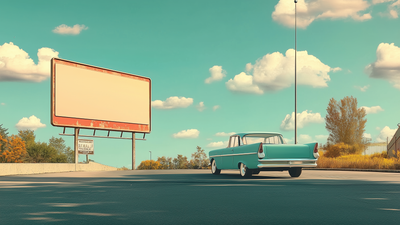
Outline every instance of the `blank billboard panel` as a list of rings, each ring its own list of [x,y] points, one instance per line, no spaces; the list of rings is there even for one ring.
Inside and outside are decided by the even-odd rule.
[[[151,121],[151,80],[148,78],[83,64],[56,58],[52,58],[52,124],[56,126],[125,131],[149,133]]]

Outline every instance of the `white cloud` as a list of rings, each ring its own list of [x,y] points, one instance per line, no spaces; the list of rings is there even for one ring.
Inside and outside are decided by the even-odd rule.
[[[210,83],[221,80],[222,78],[226,76],[226,71],[222,69],[222,66],[219,66],[215,65],[209,69],[209,71],[211,75],[211,77],[207,78],[205,81],[205,83],[209,84]]]
[[[379,106],[373,106],[371,107],[363,106],[359,108],[364,108],[366,112],[366,114],[373,114],[377,113],[381,111],[385,111]]]
[[[28,118],[24,117],[15,125],[18,130],[35,130],[39,128],[46,127],[46,125],[41,123],[39,118],[37,118],[37,117],[33,115]]]
[[[310,123],[323,123],[324,119],[321,117],[320,113],[311,113],[313,112],[308,113],[308,109],[300,113],[297,113],[297,128],[302,128]],[[290,130],[294,130],[294,113],[293,111],[291,115],[287,114],[280,126],[280,129],[286,131]]]
[[[213,111],[215,111],[221,107],[219,105],[215,105],[214,107],[213,105]]]
[[[230,136],[236,134],[235,132],[226,133],[224,132],[219,132],[215,134],[215,136],[226,137],[226,136]]]
[[[283,138],[286,143],[289,144],[293,144],[294,142],[294,140],[293,139]]]
[[[371,85],[367,85],[363,87],[357,86],[353,86],[363,92],[367,92],[366,91],[370,86]]]
[[[351,18],[357,21],[364,21],[372,18],[369,13],[362,12],[367,9],[370,5],[366,0],[334,0],[336,1],[328,0],[308,0],[310,1],[299,0],[296,5],[297,9],[297,27],[305,29],[308,26],[315,20],[326,19],[336,19]],[[291,0],[280,0],[275,7],[275,11],[272,14],[273,20],[288,27],[294,27],[295,23],[295,3]]]
[[[50,60],[54,57],[58,57],[58,52],[50,48],[44,47],[39,49],[37,54],[39,61],[37,65],[34,62],[29,56],[28,53],[21,49],[16,45],[11,42],[0,45],[0,81],[31,81],[38,82],[42,81],[46,79],[50,76]]]
[[[386,142],[387,140],[388,137],[390,142],[390,140],[391,140],[396,131],[396,129],[391,129],[387,126],[385,126],[380,132],[380,133],[376,139],[377,142]]]
[[[400,89],[400,48],[394,45],[394,43],[389,44],[387,43],[380,43],[376,51],[376,57],[377,57],[376,61],[366,66],[365,71],[371,78],[376,78],[388,80],[396,88]]]
[[[247,68],[251,68],[252,75],[248,75],[243,72],[226,82],[227,87],[230,91],[258,94],[263,94],[265,90],[269,92],[278,91],[290,87],[294,82],[294,67],[295,53],[294,49],[288,49],[284,55],[279,52],[268,54],[257,60],[254,65],[249,66],[249,64],[246,65]],[[333,72],[341,70],[340,68],[333,68],[323,63],[316,57],[312,55],[309,55],[307,51],[297,51],[297,85],[306,85],[318,88],[327,87],[330,80],[329,72]]]
[[[363,138],[370,139],[371,139],[371,134],[365,133],[363,134]]]
[[[200,132],[196,129],[189,129],[187,130],[183,130],[177,133],[173,134],[173,137],[176,138],[184,138],[188,139],[192,138],[196,138],[198,137]]]
[[[295,53],[294,49],[288,49],[284,56],[281,52],[276,52],[269,54],[258,60],[256,62],[253,66],[253,78],[256,84],[264,90],[274,91],[289,87],[294,83],[294,69]],[[334,69],[322,63],[319,59],[312,55],[309,55],[307,51],[297,51],[297,81],[299,85],[308,85],[314,87],[328,87],[327,82],[330,81],[330,76],[327,74]]]
[[[303,144],[312,142],[316,142],[317,141],[313,140],[311,136],[303,134],[301,134],[300,136],[299,134],[298,141],[297,139],[298,143]]]
[[[389,15],[393,18],[395,19],[398,18],[398,14],[396,10],[389,10]]]
[[[330,135],[316,135],[315,138],[319,140],[325,140],[326,141],[329,136]]]
[[[387,16],[394,19],[398,18],[398,13],[400,10],[400,0],[373,0],[372,2],[373,4],[388,3],[393,3],[389,5],[388,4],[388,9],[387,13],[381,13],[382,16]]]
[[[218,142],[212,142],[207,145],[207,147],[212,148],[218,148],[227,147],[228,143],[228,141],[223,141],[225,142],[220,141]]]
[[[202,112],[206,107],[204,106],[204,102],[200,102],[196,107],[198,111]]]
[[[185,108],[193,104],[193,98],[189,98],[173,96],[168,98],[164,101],[158,100],[152,101],[152,107],[156,108],[157,109],[168,109],[181,108]]]
[[[253,84],[253,77],[243,72],[241,72],[241,73],[235,76],[233,80],[231,79],[225,83],[228,89],[229,90],[233,92],[247,93],[256,94],[262,94],[264,93],[257,85]]]
[[[64,24],[61,25],[57,27],[53,30],[54,33],[70,35],[78,35],[83,30],[87,30],[88,28],[88,27],[82,24],[82,25],[77,24],[72,27],[70,27]]]

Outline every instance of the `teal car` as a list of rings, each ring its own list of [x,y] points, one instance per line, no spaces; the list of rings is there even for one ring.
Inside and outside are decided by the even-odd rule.
[[[240,133],[230,136],[229,140],[228,147],[221,149],[213,150],[209,152],[209,156],[212,174],[220,174],[221,170],[230,169],[239,169],[241,177],[249,177],[253,174],[259,174],[260,171],[288,171],[291,177],[299,177],[302,172],[302,168],[309,167],[317,167],[317,160],[319,156],[318,151],[318,143],[298,144],[287,144],[280,133],[272,132],[265,132],[260,133]]]

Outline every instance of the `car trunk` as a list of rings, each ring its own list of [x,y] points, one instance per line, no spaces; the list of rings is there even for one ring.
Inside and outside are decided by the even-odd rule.
[[[298,158],[310,158],[312,154],[312,150],[309,146],[305,145],[301,145],[297,144],[298,145],[290,144],[281,145],[275,144],[264,144],[263,146],[265,154],[264,160],[265,159],[277,159]]]

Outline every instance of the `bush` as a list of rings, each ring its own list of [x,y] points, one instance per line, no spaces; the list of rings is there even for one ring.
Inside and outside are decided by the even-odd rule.
[[[400,169],[400,158],[393,157],[388,159],[386,152],[378,153],[371,155],[365,155],[367,156],[359,155],[345,155],[334,158],[332,157],[326,157],[326,153],[320,152],[320,156],[317,162],[317,168],[346,168],[369,169]]]
[[[358,145],[359,144],[353,145],[349,145],[342,142],[334,145],[327,145],[325,148],[326,152],[325,153],[325,157],[334,158],[346,155],[359,154],[364,150],[364,146]]]
[[[145,160],[147,161],[142,161],[138,167],[137,169],[140,170],[157,169],[160,169],[162,167],[160,163],[158,161],[150,160]]]

